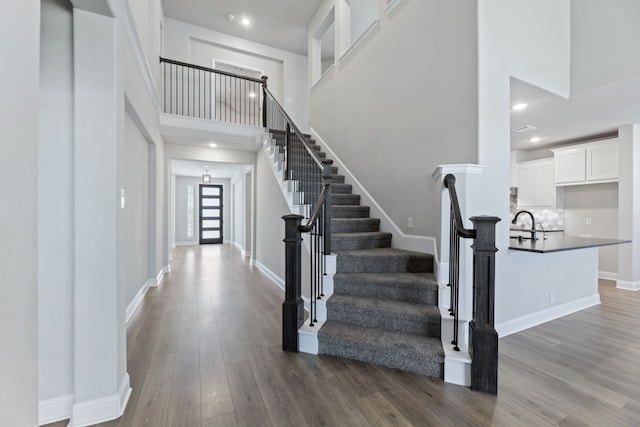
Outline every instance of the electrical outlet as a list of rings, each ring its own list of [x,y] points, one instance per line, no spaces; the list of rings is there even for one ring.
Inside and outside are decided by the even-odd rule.
[[[586,225],[591,225],[592,223],[592,218],[588,217],[585,220]]]
[[[408,227],[409,229],[413,229],[414,225],[414,218],[408,218]]]

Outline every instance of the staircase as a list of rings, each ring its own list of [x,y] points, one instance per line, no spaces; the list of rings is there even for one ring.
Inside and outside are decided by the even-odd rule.
[[[347,358],[435,377],[443,378],[444,354],[440,339],[441,318],[438,306],[438,285],[433,273],[433,255],[391,248],[392,235],[379,230],[380,219],[370,218],[369,207],[360,205],[360,196],[352,193],[352,186],[344,183],[345,177],[338,174],[338,168],[332,167],[332,251],[337,255],[336,272],[333,278],[333,293],[326,302],[326,319],[319,318],[316,325],[318,345],[318,353]],[[283,160],[284,144],[284,133],[272,132],[272,149],[279,161]],[[322,159],[327,157],[313,141],[313,147]],[[302,182],[293,187],[304,188],[306,183]]]

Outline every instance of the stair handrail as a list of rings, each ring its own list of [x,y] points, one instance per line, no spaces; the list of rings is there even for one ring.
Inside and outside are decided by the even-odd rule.
[[[460,238],[473,239],[473,286],[472,319],[469,324],[469,353],[471,357],[471,388],[476,391],[497,394],[498,355],[498,335],[494,326],[495,292],[495,254],[498,250],[495,246],[495,227],[500,218],[493,216],[475,216],[470,218],[474,225],[472,229],[465,228],[463,223],[455,185],[455,175],[449,174],[444,177],[444,185],[448,190],[450,199],[449,285],[451,289],[451,303],[449,311],[454,318],[454,335],[452,343],[455,350],[459,351],[458,340],[460,293],[459,275],[460,271]]]
[[[323,171],[323,165],[322,160],[313,149],[309,140],[300,130],[295,124],[295,123],[280,104],[268,88],[267,84],[263,84],[264,100],[270,99],[274,105],[284,117],[291,130],[299,137],[307,151],[311,156],[319,168]],[[263,109],[263,114],[267,113],[266,105]],[[267,128],[266,119],[264,119],[264,127]]]

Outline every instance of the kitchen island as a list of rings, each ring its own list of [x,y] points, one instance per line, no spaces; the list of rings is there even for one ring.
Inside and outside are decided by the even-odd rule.
[[[630,240],[609,239],[571,236],[567,236],[562,233],[555,233],[544,239],[533,240],[527,239],[519,239],[514,237],[510,238],[509,249],[513,250],[540,253],[546,253],[598,247],[628,243],[630,243]]]

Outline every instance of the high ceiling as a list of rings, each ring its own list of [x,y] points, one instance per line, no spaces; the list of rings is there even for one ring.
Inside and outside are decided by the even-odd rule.
[[[213,30],[303,55],[307,55],[307,26],[323,0],[166,0],[162,0],[165,16],[171,18]],[[243,26],[241,22],[243,17],[249,18],[251,22],[249,26]],[[228,15],[233,15],[234,19],[229,22]]]
[[[511,131],[511,149],[532,150],[550,147],[615,133],[619,127],[640,122],[640,78],[636,78],[596,90],[572,95],[568,100],[518,80],[513,79],[511,83],[511,104],[522,102],[530,104],[524,111],[511,111],[511,129],[529,125],[538,129],[521,134]],[[533,136],[540,136],[541,141],[533,143],[528,140]]]

